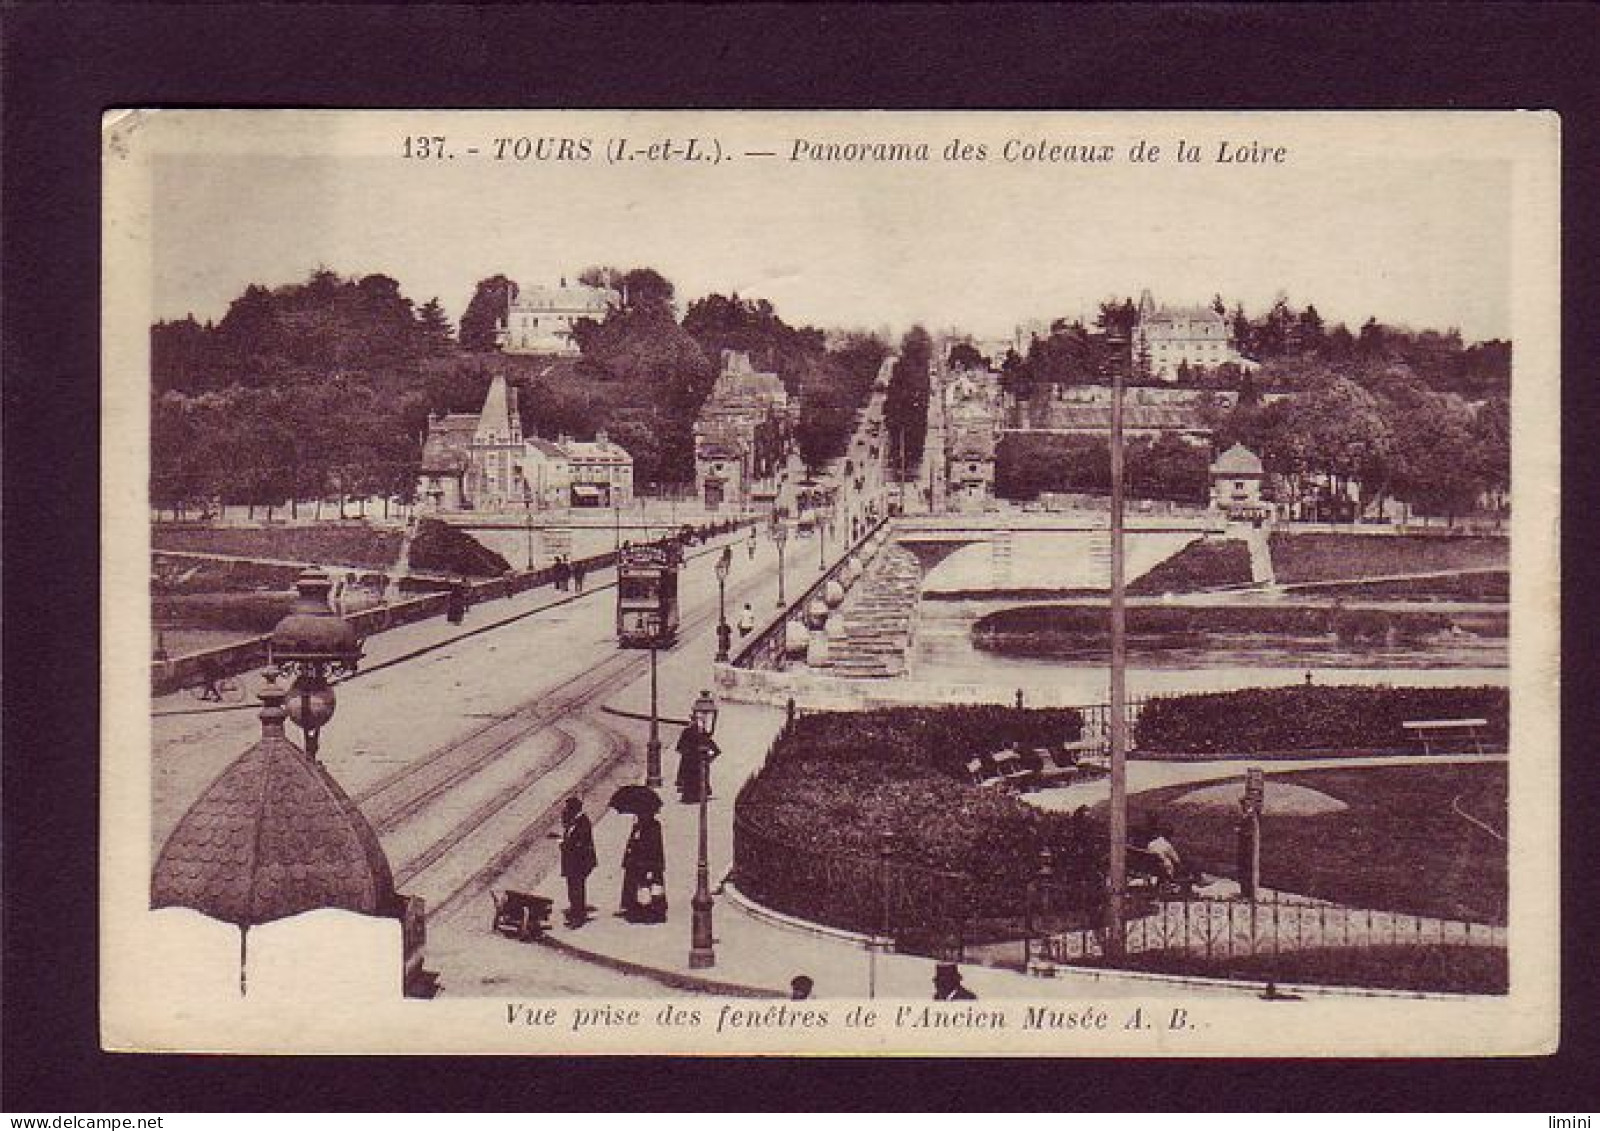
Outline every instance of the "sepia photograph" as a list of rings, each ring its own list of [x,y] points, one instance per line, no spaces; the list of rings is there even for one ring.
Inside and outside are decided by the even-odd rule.
[[[1559,1019],[1559,119],[1542,113],[428,111],[123,110],[104,116],[102,1044],[140,1051],[1106,1056],[1528,1056],[1555,1049]]]

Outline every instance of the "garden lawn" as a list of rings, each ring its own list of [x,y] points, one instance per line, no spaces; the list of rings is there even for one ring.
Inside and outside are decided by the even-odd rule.
[[[1317,789],[1350,805],[1346,812],[1316,816],[1266,816],[1262,822],[1262,883],[1267,887],[1359,907],[1494,924],[1506,923],[1507,848],[1502,842],[1453,811],[1452,803],[1503,835],[1507,826],[1507,771],[1504,764],[1435,764],[1303,771],[1274,775],[1275,780]],[[1155,813],[1172,828],[1174,844],[1197,869],[1236,878],[1235,810],[1174,807],[1172,802],[1197,787],[1187,784],[1138,794],[1130,798],[1130,828],[1141,828],[1146,814]]]
[[[1352,579],[1457,569],[1500,569],[1509,568],[1509,540],[1501,537],[1440,536],[1339,533],[1294,533],[1279,530],[1270,535],[1270,550],[1278,583]]]
[[[395,564],[403,536],[398,529],[381,529],[358,523],[344,523],[336,525],[241,527],[216,527],[151,525],[152,549],[283,561],[385,569]]]

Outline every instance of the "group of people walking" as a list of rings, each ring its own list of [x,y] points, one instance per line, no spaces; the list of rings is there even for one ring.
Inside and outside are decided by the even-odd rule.
[[[584,591],[585,581],[585,568],[582,561],[573,562],[563,555],[558,555],[555,559],[553,565],[554,581],[556,589],[564,592],[570,590],[580,594]]]

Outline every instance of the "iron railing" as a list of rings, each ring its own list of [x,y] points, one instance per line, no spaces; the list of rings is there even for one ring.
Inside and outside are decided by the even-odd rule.
[[[1506,927],[1444,918],[1306,902],[1199,899],[1163,899],[1125,924],[1125,953],[1177,955],[1206,959],[1227,959],[1287,954],[1312,950],[1451,946],[1504,949],[1508,943]],[[1097,927],[1041,935],[1034,943],[1035,953],[1045,960],[1062,963],[1093,962],[1104,959],[1103,935]]]

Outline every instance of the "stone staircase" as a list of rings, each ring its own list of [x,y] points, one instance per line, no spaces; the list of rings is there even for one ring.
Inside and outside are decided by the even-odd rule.
[[[1111,583],[1111,538],[1109,530],[1097,530],[1090,535],[1087,568],[1088,582],[1086,588],[1109,590]]]
[[[1012,587],[1014,575],[1014,559],[1015,539],[1014,532],[1008,529],[996,530],[990,543],[991,553],[992,581],[994,589],[1001,590]]]
[[[831,642],[826,667],[832,674],[857,678],[884,678],[905,674],[914,627],[915,612],[921,583],[921,568],[912,553],[890,544],[882,550],[836,614],[842,618],[843,636]]]

